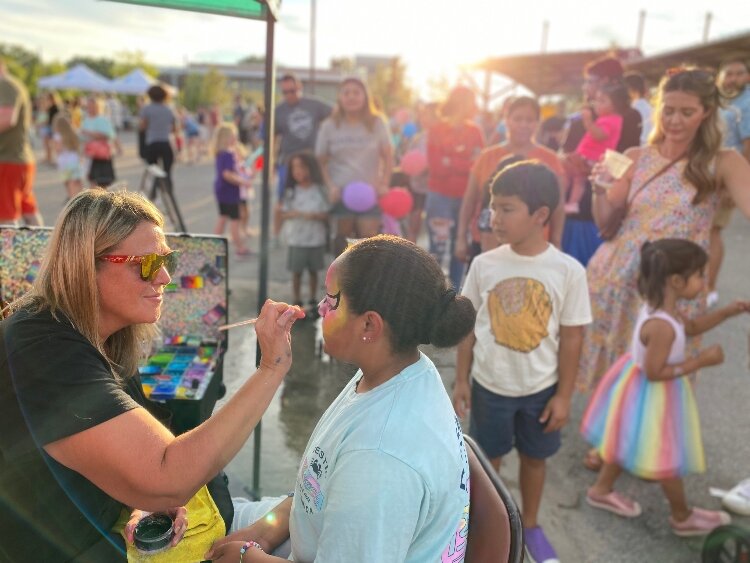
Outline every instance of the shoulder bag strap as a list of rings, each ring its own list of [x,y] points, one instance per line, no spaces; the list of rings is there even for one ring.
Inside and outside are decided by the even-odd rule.
[[[651,183],[659,177],[665,173],[685,156],[685,153],[680,154],[680,155],[669,162],[661,168],[640,186],[633,195],[631,198],[629,195],[627,202],[628,207],[630,206],[640,192],[641,192]]]

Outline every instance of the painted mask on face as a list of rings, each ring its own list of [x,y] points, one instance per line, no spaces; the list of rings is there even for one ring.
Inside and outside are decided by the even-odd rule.
[[[323,323],[323,333],[324,339],[329,337],[340,330],[346,323],[349,316],[347,310],[346,303],[339,286],[337,272],[338,265],[335,261],[330,267],[327,273],[325,283],[326,289],[326,293],[324,297],[320,302],[318,306],[318,310]]]

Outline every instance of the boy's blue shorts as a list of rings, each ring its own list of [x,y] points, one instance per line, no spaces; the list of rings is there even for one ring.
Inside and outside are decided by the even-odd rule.
[[[544,433],[545,424],[538,421],[548,401],[555,395],[557,384],[531,395],[519,397],[507,397],[496,394],[472,381],[470,427],[469,434],[476,439],[490,459],[506,455],[514,446],[521,453],[534,459],[545,459],[555,454],[561,446],[560,431]]]

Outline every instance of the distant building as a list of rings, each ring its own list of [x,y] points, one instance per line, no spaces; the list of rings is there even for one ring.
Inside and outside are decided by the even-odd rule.
[[[185,86],[186,76],[193,74],[206,74],[212,68],[223,74],[227,79],[228,88],[232,94],[244,92],[254,92],[262,94],[265,86],[265,68],[263,63],[253,63],[233,65],[208,63],[191,63],[184,67],[161,67],[159,79],[181,89]],[[277,66],[276,71],[277,79],[288,73],[294,74],[302,81],[304,91],[306,96],[313,96],[331,103],[335,102],[339,83],[347,75],[340,70],[320,69],[315,69],[315,82],[314,93],[310,83],[310,68]],[[277,87],[277,100],[279,95]]]
[[[393,64],[397,57],[370,55],[356,55],[351,58],[344,57],[332,60],[330,69],[315,69],[315,84],[313,89],[310,80],[310,67],[298,67],[276,66],[277,79],[288,73],[296,75],[302,82],[305,95],[315,97],[333,104],[336,100],[338,87],[342,79],[348,76],[355,75],[365,80],[374,74],[378,66],[387,66]],[[226,76],[229,89],[232,94],[244,92],[255,92],[262,95],[265,85],[265,69],[263,61],[239,64],[191,63],[184,67],[160,67],[159,79],[180,89],[184,88],[186,77],[191,74],[205,74],[212,68]]]
[[[361,74],[364,70],[364,73],[369,76],[375,74],[378,67],[383,66],[387,67],[393,65],[398,59],[398,57],[393,57],[373,55],[356,55],[353,60],[353,65]]]

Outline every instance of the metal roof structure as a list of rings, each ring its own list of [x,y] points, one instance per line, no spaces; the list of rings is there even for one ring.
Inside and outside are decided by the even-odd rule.
[[[473,66],[474,69],[501,74],[518,84],[530,90],[537,96],[556,94],[575,94],[580,92],[582,80],[582,72],[585,65],[593,60],[606,55],[613,55],[625,63],[630,60],[641,57],[640,51],[636,49],[616,49],[614,50],[597,50],[519,55],[493,58],[489,58]]]
[[[717,68],[722,61],[731,58],[740,58],[750,62],[750,31],[716,40],[689,46],[649,56],[643,56],[639,49],[623,49],[531,54],[489,58],[473,66],[474,69],[501,74],[532,91],[537,96],[556,94],[576,94],[580,91],[583,69],[588,62],[605,55],[612,55],[618,58],[626,69],[640,71],[651,83],[656,83],[668,68],[685,64]]]
[[[717,68],[721,62],[730,58],[739,58],[750,62],[750,32],[743,33],[712,41],[665,52],[651,56],[625,62],[626,69],[641,72],[651,83],[656,83],[668,68],[679,66],[685,64],[691,64],[703,67]]]

